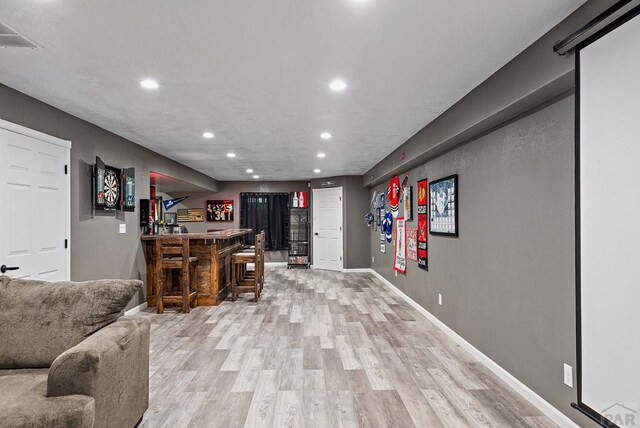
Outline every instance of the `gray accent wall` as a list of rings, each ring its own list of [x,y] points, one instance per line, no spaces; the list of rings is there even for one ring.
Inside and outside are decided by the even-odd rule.
[[[435,180],[451,174],[459,174],[459,238],[429,235],[429,272],[419,270],[416,262],[409,261],[407,274],[396,276],[392,269],[393,248],[387,244],[387,255],[379,252],[379,232],[370,234],[372,268],[544,399],[581,426],[597,426],[570,406],[577,400],[577,390],[563,384],[563,363],[573,366],[576,385],[575,221],[574,173],[575,75],[573,55],[559,57],[552,51],[554,43],[587,23],[616,2],[612,0],[591,1],[587,3],[374,167],[363,176],[363,184],[386,191],[388,177],[398,173],[401,179],[407,174],[415,192],[417,179]],[[414,216],[418,197],[414,191]],[[443,296],[443,305],[438,304],[438,293]]]
[[[574,291],[574,168],[573,95],[567,97],[409,171],[409,183],[414,186],[414,219],[417,205],[416,181],[423,178],[433,180],[458,173],[459,238],[428,235],[429,272],[420,270],[415,261],[409,261],[407,274],[395,276],[393,270],[393,247],[388,243],[386,255],[379,252],[379,233],[372,233],[370,241],[375,270],[494,361],[553,405],[578,422],[585,423],[569,405],[576,399],[576,390],[563,385],[563,363],[576,367],[575,297]],[[417,228],[417,221],[408,222],[408,227]],[[443,305],[438,304],[438,293],[442,293]],[[376,190],[386,190],[386,185],[378,185]]]
[[[118,167],[136,167],[136,199],[149,198],[149,172],[154,171],[174,177],[213,191],[218,190],[218,182],[212,178],[105,130],[8,87],[0,84],[0,118],[72,142],[70,171],[71,179],[71,233],[70,240],[71,262],[71,279],[77,281],[102,278],[140,279],[146,282],[146,266],[142,244],[140,240],[139,215],[139,205],[135,212],[123,213],[94,212],[92,206],[92,167],[97,156],[110,165]],[[146,300],[143,291],[130,303],[129,307],[142,303]],[[127,226],[127,234],[119,234],[118,226],[124,222]],[[42,218],[46,222],[46,212]]]

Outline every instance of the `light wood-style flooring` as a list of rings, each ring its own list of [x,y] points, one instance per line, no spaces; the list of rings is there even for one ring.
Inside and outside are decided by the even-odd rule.
[[[551,427],[555,425],[536,408],[512,390],[432,324],[369,273],[343,273],[308,270],[288,270],[284,267],[267,267],[265,288],[260,301],[254,304],[247,295],[235,302],[226,301],[217,307],[199,307],[186,315],[170,309],[160,316],[150,310],[144,314],[152,319],[150,367],[150,404],[141,427],[329,427]]]

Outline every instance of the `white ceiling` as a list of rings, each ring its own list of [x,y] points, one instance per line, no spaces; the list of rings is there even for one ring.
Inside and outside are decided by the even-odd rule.
[[[251,168],[265,180],[307,179],[314,176],[313,169],[320,168],[322,176],[364,173],[582,4],[584,0],[167,0],[1,0],[0,20],[42,47],[38,49],[0,49],[0,82],[221,180],[251,179],[244,169]],[[350,86],[342,93],[332,93],[326,85],[334,78],[343,78]],[[162,85],[151,93],[139,87],[139,81],[150,76]],[[326,143],[318,137],[322,131],[330,131],[335,137]],[[204,140],[200,134],[207,129],[217,134],[213,140]],[[238,154],[234,160],[225,156],[230,150]],[[328,155],[324,160],[315,157],[320,150]]]

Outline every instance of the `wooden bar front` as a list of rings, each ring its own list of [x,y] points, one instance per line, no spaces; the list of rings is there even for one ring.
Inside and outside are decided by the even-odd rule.
[[[199,306],[216,306],[225,299],[230,289],[232,277],[232,255],[242,249],[245,235],[251,233],[251,229],[230,229],[215,232],[159,235],[143,235],[141,239],[147,244],[145,252],[147,267],[147,303],[150,307],[156,305],[156,292],[155,263],[157,263],[154,244],[156,240],[179,237],[183,239],[189,239],[190,256],[194,256],[198,258],[194,276],[191,280],[191,287],[197,289],[197,300]]]

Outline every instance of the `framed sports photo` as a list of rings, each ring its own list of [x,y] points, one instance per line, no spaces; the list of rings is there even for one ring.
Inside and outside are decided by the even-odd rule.
[[[234,200],[209,200],[205,203],[207,204],[206,213],[206,219],[208,222],[229,221],[233,221],[234,215]]]
[[[165,214],[164,212],[164,221],[165,225],[176,225],[178,224],[177,217],[177,213],[170,212],[166,212]]]
[[[438,235],[456,237],[458,236],[458,193],[457,189],[458,179],[458,175],[456,174],[429,183],[429,232],[433,235]]]

